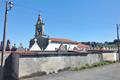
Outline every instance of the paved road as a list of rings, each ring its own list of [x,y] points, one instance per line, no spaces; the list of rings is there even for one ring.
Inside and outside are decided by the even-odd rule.
[[[37,77],[26,79],[23,80],[120,80],[120,63],[116,63],[114,64],[108,65],[100,67],[89,69],[81,71],[66,71],[55,74],[46,75],[39,77]]]

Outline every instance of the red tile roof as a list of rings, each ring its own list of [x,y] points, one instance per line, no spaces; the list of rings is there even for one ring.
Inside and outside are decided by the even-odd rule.
[[[55,42],[62,43],[60,42],[66,43],[77,44],[78,42],[73,41],[69,39],[61,38],[51,38],[49,39],[51,42]]]
[[[90,48],[90,46],[79,43],[78,42],[78,46],[77,44],[78,48]]]
[[[82,44],[78,42],[73,41],[69,39],[61,38],[50,38],[49,40],[52,42],[58,43],[62,43],[63,41],[63,43],[72,44],[76,44],[78,48],[90,48],[90,46]]]

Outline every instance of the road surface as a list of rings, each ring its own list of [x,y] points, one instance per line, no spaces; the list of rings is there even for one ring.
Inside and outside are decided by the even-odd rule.
[[[52,74],[41,76],[37,76],[32,78],[24,79],[20,79],[23,80],[120,80],[120,63],[114,63],[116,64],[112,64],[100,67],[89,69],[84,70],[80,71],[64,71],[56,74]]]

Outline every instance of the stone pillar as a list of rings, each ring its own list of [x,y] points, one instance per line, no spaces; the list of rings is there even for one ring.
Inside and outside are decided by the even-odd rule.
[[[18,78],[19,72],[19,54],[11,53],[5,61],[4,72],[4,79],[2,80],[19,80],[19,76]]]
[[[0,65],[0,80],[3,80],[3,69]]]

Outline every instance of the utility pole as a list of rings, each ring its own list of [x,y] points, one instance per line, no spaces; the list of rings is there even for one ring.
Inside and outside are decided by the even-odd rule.
[[[7,25],[7,21],[8,11],[10,11],[12,9],[13,5],[12,1],[7,2],[9,1],[7,0],[6,0],[5,13],[4,25],[3,38],[2,53],[1,58],[1,68],[3,65],[4,56],[6,44],[6,35]]]
[[[120,50],[119,47],[120,49],[119,42],[120,42],[119,35],[119,28],[120,24],[115,25],[117,26],[117,42],[118,50],[119,60],[120,62]]]

